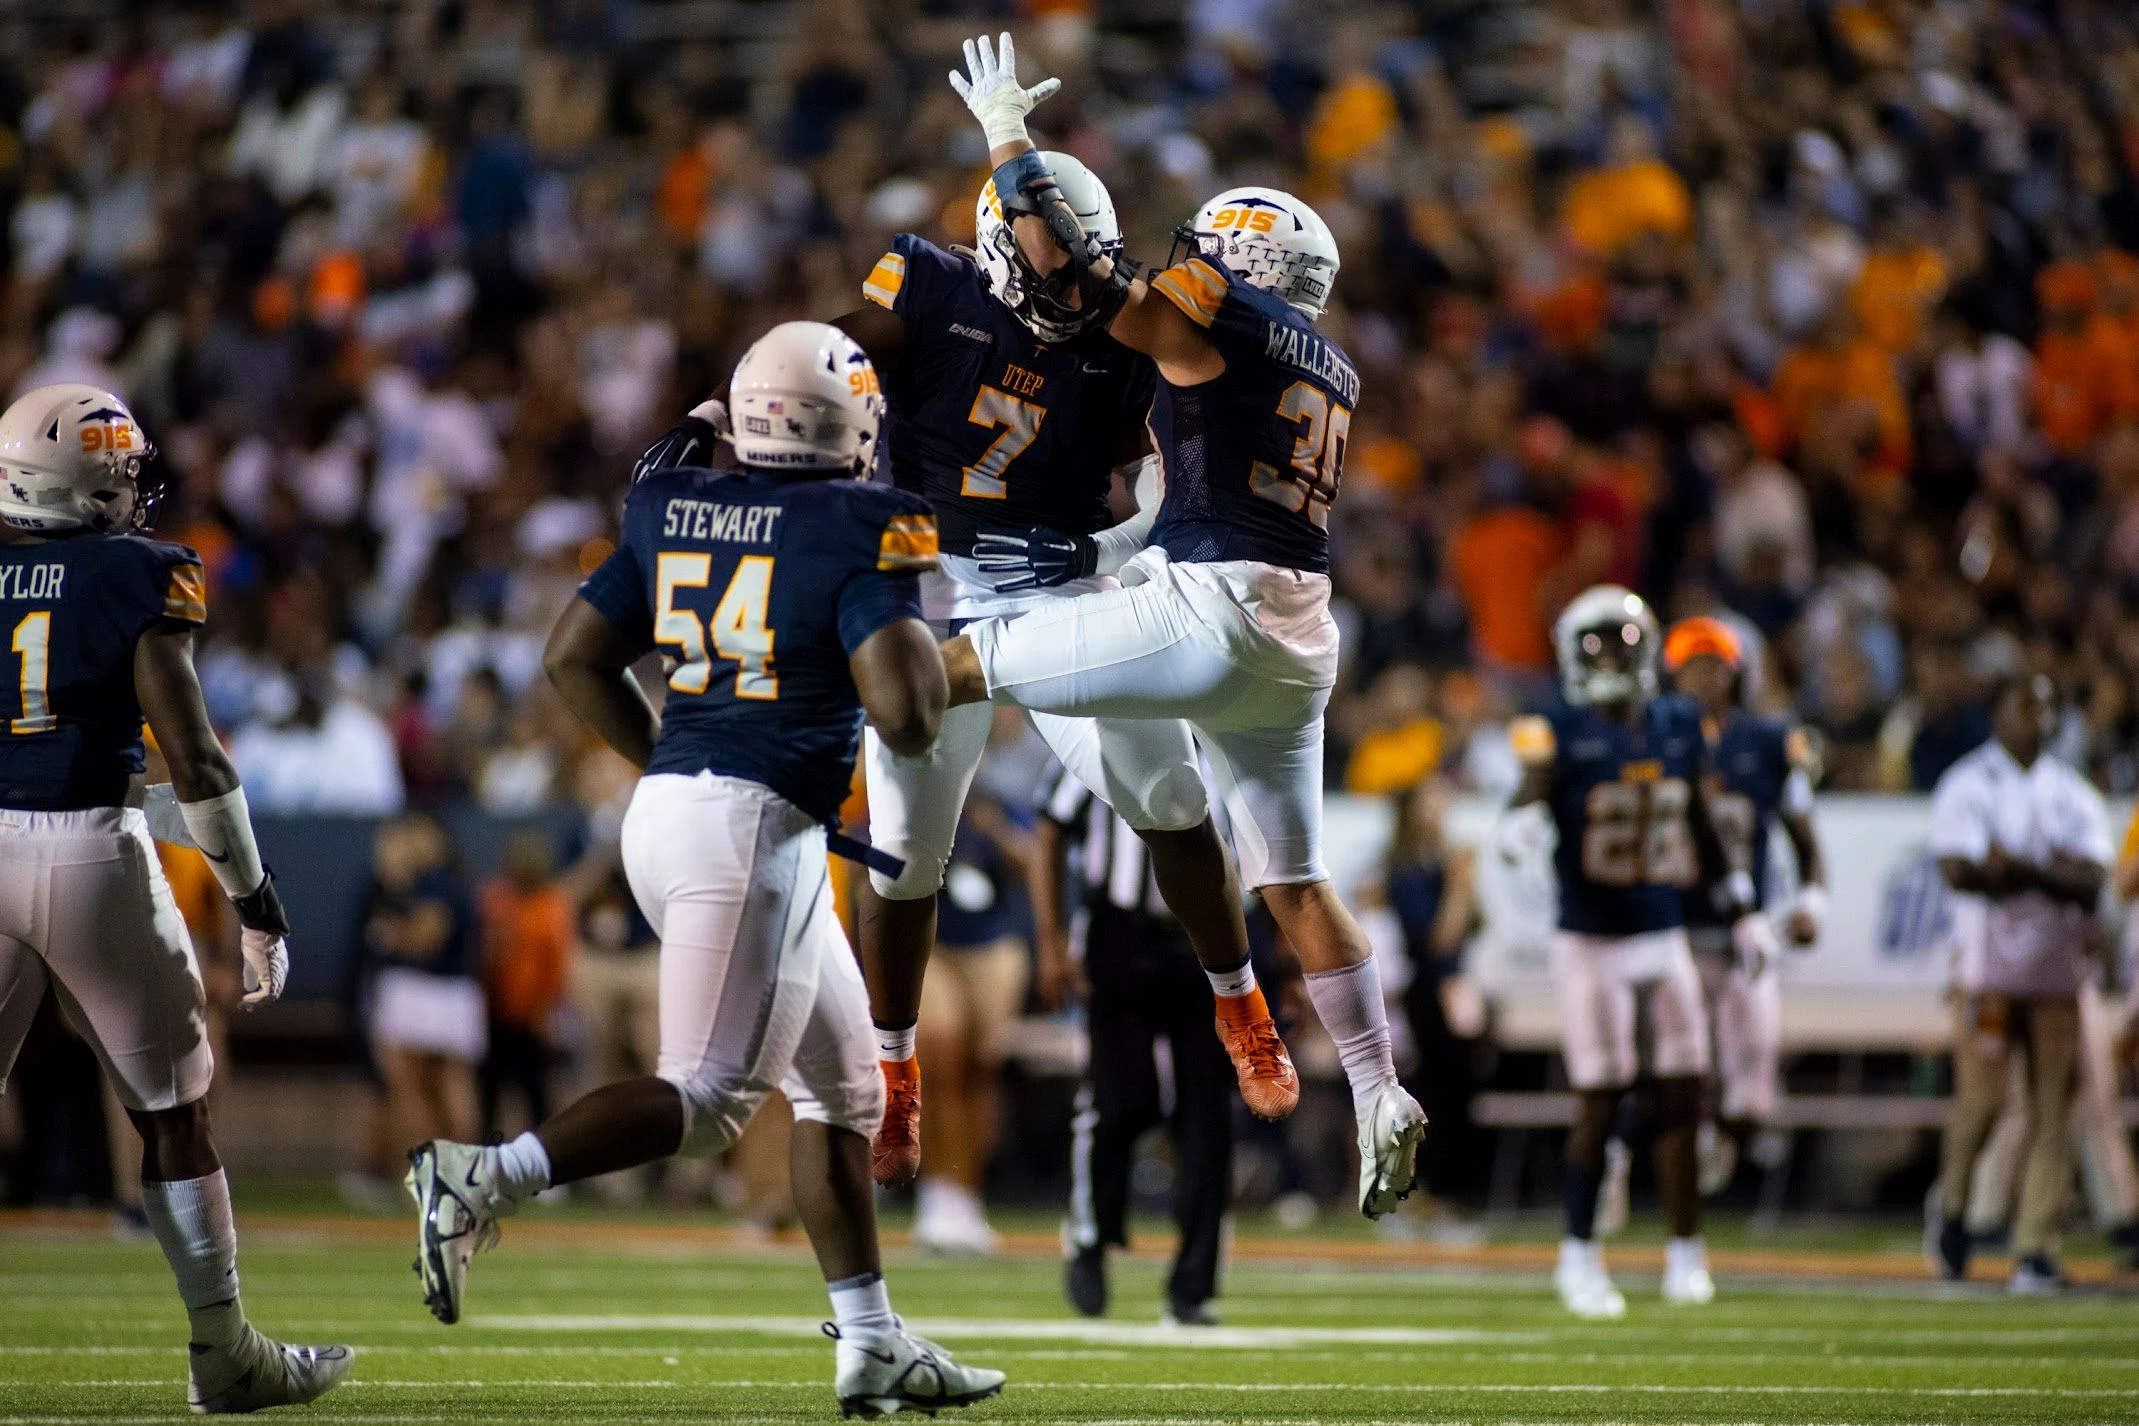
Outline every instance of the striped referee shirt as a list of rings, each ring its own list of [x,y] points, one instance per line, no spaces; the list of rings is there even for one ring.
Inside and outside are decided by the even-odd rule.
[[[1170,918],[1150,868],[1148,851],[1133,829],[1066,769],[1055,774],[1042,807],[1043,815],[1073,835],[1070,847],[1071,874],[1087,889],[1084,904],[1088,906],[1100,897],[1117,909]]]

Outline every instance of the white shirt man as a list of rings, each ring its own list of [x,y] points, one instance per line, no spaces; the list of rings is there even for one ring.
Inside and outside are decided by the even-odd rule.
[[[2104,801],[2079,773],[2045,750],[2058,725],[2058,698],[2050,679],[2032,676],[2001,682],[1992,704],[1993,739],[1948,769],[1934,792],[1931,846],[1947,882],[1961,896],[1955,924],[1954,1095],[1942,1155],[1939,1217],[1927,1230],[1927,1254],[1944,1277],[1965,1278],[1971,1249],[1963,1215],[1974,1168],[2003,1105],[2013,1052],[2025,1054],[2033,1133],[2013,1233],[2014,1293],[2053,1293],[2063,1284],[2051,1250],[2072,1170],[2068,1115],[2076,1081],[2080,1026],[2078,993],[2093,973],[2088,948],[2113,848]]]

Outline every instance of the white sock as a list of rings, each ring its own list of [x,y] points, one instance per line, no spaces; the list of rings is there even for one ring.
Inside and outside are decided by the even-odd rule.
[[[907,1061],[915,1058],[917,1025],[910,1024],[902,1028],[890,1028],[879,1024],[875,1026],[880,1060],[897,1061]]]
[[[841,1339],[866,1344],[880,1340],[898,1331],[898,1322],[892,1311],[887,1286],[880,1272],[867,1272],[826,1284]]]
[[[495,1181],[498,1191],[515,1204],[526,1201],[550,1187],[552,1170],[546,1148],[531,1130],[492,1150],[494,1157]]]
[[[211,1346],[226,1346],[237,1340],[245,1324],[236,1269],[235,1229],[226,1175],[220,1169],[211,1175],[186,1181],[142,1184],[143,1209],[171,1269],[189,1316],[190,1341]]]
[[[1688,1272],[1706,1268],[1705,1243],[1700,1235],[1687,1237],[1675,1237],[1668,1240],[1666,1247],[1666,1271]]]
[[[1244,960],[1237,968],[1224,971],[1213,971],[1206,967],[1204,972],[1215,995],[1221,997],[1236,997],[1245,996],[1255,989],[1257,984],[1252,966],[1252,960]]]
[[[1304,979],[1308,995],[1325,1029],[1337,1047],[1356,1104],[1363,1101],[1382,1085],[1396,1079],[1388,1024],[1377,967],[1372,959],[1339,969],[1308,974]]]

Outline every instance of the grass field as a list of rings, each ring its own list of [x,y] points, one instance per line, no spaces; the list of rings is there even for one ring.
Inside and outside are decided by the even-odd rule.
[[[1559,1312],[1542,1271],[1543,1243],[1483,1255],[1512,1268],[1435,1268],[1394,1262],[1405,1254],[1354,1242],[1261,1244],[1229,1273],[1221,1329],[1165,1329],[1156,1321],[1162,1264],[1147,1256],[1118,1264],[1115,1316],[1095,1323],[1069,1317],[1058,1294],[1058,1265],[1043,1255],[946,1263],[897,1251],[890,1269],[896,1303],[909,1320],[960,1355],[1010,1372],[1004,1397],[947,1420],[1148,1424],[1184,1422],[2139,1422],[2139,1302],[2096,1290],[2053,1301],[2009,1301],[1988,1284],[1952,1290],[1871,1275],[1902,1262],[1832,1251],[1807,1263],[1827,1278],[1745,1276],[1789,1259],[1722,1254],[1722,1298],[1708,1310],[1667,1309],[1655,1297],[1652,1249],[1619,1254],[1631,1312],[1621,1324],[1582,1325]],[[804,1421],[836,1419],[829,1345],[817,1334],[824,1301],[808,1255],[796,1245],[753,1247],[716,1230],[566,1221],[513,1222],[501,1250],[478,1261],[466,1324],[443,1329],[424,1314],[399,1224],[259,1213],[241,1222],[247,1303],[262,1327],[297,1340],[355,1344],[360,1356],[346,1385],[303,1416],[330,1423],[529,1421]],[[0,1423],[183,1420],[183,1318],[152,1242],[117,1243],[99,1224],[0,1220]]]

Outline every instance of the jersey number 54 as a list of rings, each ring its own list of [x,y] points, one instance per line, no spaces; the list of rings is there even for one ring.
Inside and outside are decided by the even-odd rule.
[[[676,605],[678,591],[707,588],[711,575],[711,554],[701,552],[665,552],[657,555],[654,635],[658,645],[675,647],[668,681],[671,689],[682,694],[705,694],[710,684],[709,634],[712,654],[737,665],[733,693],[738,698],[773,700],[779,697],[779,683],[774,664],[775,633],[767,623],[775,558],[769,555],[742,555],[717,607],[703,624],[694,610]]]

